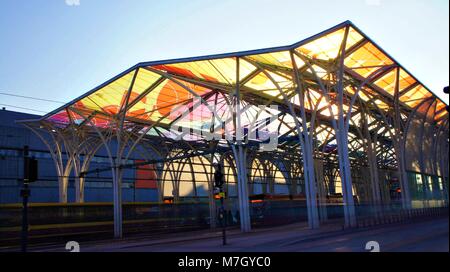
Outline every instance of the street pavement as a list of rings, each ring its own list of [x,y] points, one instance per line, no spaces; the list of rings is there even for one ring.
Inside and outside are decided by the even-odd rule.
[[[447,217],[441,218],[427,219],[423,221],[397,224],[383,225],[374,227],[343,230],[340,224],[325,224],[318,230],[309,230],[305,224],[296,224],[274,228],[257,230],[243,234],[236,229],[228,231],[228,245],[222,246],[221,232],[194,232],[171,238],[156,239],[127,239],[99,242],[80,243],[80,252],[210,252],[367,252],[366,246],[368,242],[374,241],[380,252],[449,252],[449,221]],[[35,248],[32,251],[66,251],[62,245],[57,247]]]

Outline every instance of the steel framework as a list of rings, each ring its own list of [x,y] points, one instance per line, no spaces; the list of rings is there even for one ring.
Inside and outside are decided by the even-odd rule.
[[[445,103],[435,95],[353,24],[347,21],[319,34],[289,46],[193,58],[139,63],[89,92],[37,120],[20,121],[40,137],[51,152],[59,178],[60,202],[67,202],[68,177],[73,172],[76,178],[76,201],[83,202],[83,189],[85,177],[90,173],[89,162],[99,149],[104,149],[108,155],[113,180],[115,236],[122,237],[121,193],[123,169],[138,166],[131,158],[141,158],[144,164],[157,164],[159,200],[169,193],[177,201],[180,195],[180,184],[189,180],[196,196],[199,181],[206,184],[210,204],[211,226],[215,227],[215,208],[212,169],[213,162],[221,162],[225,165],[228,183],[237,185],[241,230],[245,232],[251,229],[248,197],[255,192],[255,183],[263,184],[263,192],[273,192],[278,180],[283,180],[290,194],[304,193],[306,197],[309,228],[318,228],[321,221],[327,220],[326,202],[328,195],[340,191],[343,197],[345,224],[350,227],[356,225],[355,202],[372,204],[376,216],[383,214],[383,206],[390,202],[386,179],[397,178],[400,182],[402,207],[407,210],[412,209],[411,181],[407,173],[420,173],[422,180],[436,178],[440,180],[441,199],[448,205],[448,114]],[[263,131],[277,135],[275,149],[264,150],[267,139],[261,136]]]

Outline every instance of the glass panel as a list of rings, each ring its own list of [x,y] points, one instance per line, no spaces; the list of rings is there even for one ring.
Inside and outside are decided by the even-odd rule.
[[[376,81],[375,80],[375,85],[376,85],[387,92],[388,93],[392,95],[394,95],[395,92],[397,69],[393,69],[385,75]]]
[[[360,91],[358,94],[358,95],[362,100],[367,102],[368,101],[371,99],[370,97],[366,95],[363,91]],[[365,90],[367,90],[366,88]]]
[[[383,89],[387,92],[392,95],[394,95],[395,91],[397,74],[397,69],[394,69],[376,81],[375,80],[375,84],[379,87]],[[402,69],[400,69],[399,74],[400,79],[399,82],[399,90],[400,92],[410,86],[416,82],[414,78],[407,73]]]
[[[344,38],[345,32],[345,27],[316,40],[306,44],[295,50],[302,53],[315,59],[319,59],[326,60],[334,59],[338,56],[342,42]],[[350,27],[346,46],[346,50],[347,49],[354,45],[363,38],[357,31]]]
[[[152,107],[146,103],[147,98],[145,96],[139,99],[140,95],[146,91],[150,91],[151,88],[156,88],[158,87],[153,85],[162,77],[154,73],[143,68],[142,67],[139,71],[134,83],[133,88],[129,100],[129,104],[133,103],[134,105],[127,112],[127,117],[133,117],[144,116],[146,112],[152,111]],[[136,101],[137,98],[140,101]]]
[[[431,96],[433,95],[428,91],[421,85],[418,85],[418,86],[412,89],[400,97],[400,101],[403,102],[409,106],[413,108],[419,104],[422,100]]]
[[[68,124],[70,123],[70,119],[68,114],[66,110],[66,109],[63,110],[49,117],[48,120],[56,123],[63,124]]]
[[[439,100],[437,101],[436,112],[438,112],[444,109],[446,106],[444,103]]]
[[[176,118],[176,116],[172,116],[171,112],[175,109],[177,105],[186,104],[195,96],[189,91],[180,85],[170,80],[166,80],[160,84],[147,95],[137,104],[132,107],[129,111],[131,116],[144,120],[156,121],[165,116],[161,122],[163,123],[167,123]],[[211,91],[206,88],[180,80],[177,80],[197,95],[201,96]]]
[[[264,64],[283,67],[288,68],[292,68],[291,56],[290,55],[289,51],[281,51],[283,52],[279,52],[264,54],[249,56],[248,58],[253,60]],[[304,64],[305,63],[300,60],[296,59],[297,65],[300,67],[304,65]]]
[[[400,74],[399,72],[400,77],[400,81],[399,86],[400,91],[401,91],[405,89],[415,83],[416,83],[416,81],[412,76],[402,69],[400,69]]]
[[[354,52],[349,56],[345,60],[344,64],[348,67],[353,69],[357,73],[365,78],[380,68],[380,66],[384,66],[393,64],[393,61],[390,59],[383,53],[371,43],[368,43]]]
[[[444,116],[447,115],[447,111],[442,111],[442,112],[438,114],[435,116],[435,120],[439,120],[440,119]]]
[[[91,126],[93,122],[93,125],[100,128],[108,128],[112,126],[113,125],[107,117],[97,115],[95,118],[92,118],[92,123],[90,122],[89,121],[88,125]]]
[[[256,90],[263,91],[278,91],[278,90],[276,86],[270,78],[266,76],[267,75],[262,72],[253,77],[249,82],[248,81],[245,85],[245,86]],[[284,77],[278,75],[271,72],[268,72],[268,73],[278,85],[279,87],[283,89],[287,87],[292,84],[290,80],[289,80]]]
[[[327,76],[328,74],[326,70],[317,65],[312,65],[312,69],[310,69],[308,70],[312,72],[310,73],[316,73],[318,77],[323,78]]]
[[[139,70],[133,85],[131,97],[130,95],[130,103],[134,101],[135,96],[142,94],[145,91],[154,84],[157,80],[161,78],[161,76],[145,69],[141,68]]]
[[[85,118],[73,111],[69,108],[68,111],[71,117],[71,118],[75,124],[79,125],[80,124],[84,121],[85,121]]]
[[[198,79],[211,82],[217,82],[225,84],[231,84],[235,83],[236,73],[236,62],[235,58],[223,58],[225,59],[220,59],[188,62],[175,64],[159,65],[153,66],[153,68],[157,69],[176,75],[189,78]],[[240,61],[240,79],[245,77],[257,68],[242,59]]]
[[[273,79],[279,86],[280,88],[284,89],[292,86],[293,71],[291,70],[292,64],[290,53],[287,51],[283,51],[281,52],[269,53],[265,54],[255,55],[249,56],[248,58],[261,64],[269,66],[274,69],[277,69],[277,73],[272,72],[268,72]],[[265,74],[261,72],[255,76],[248,82],[244,86],[260,91],[262,91],[266,94],[283,100],[283,96],[278,89],[274,83]],[[303,61],[296,59],[297,65],[303,66],[304,65]]]
[[[92,111],[101,111],[107,114],[117,114],[119,111],[122,103],[125,99],[127,93],[130,87],[133,76],[136,71],[132,71],[113,82],[102,88],[85,98],[75,103],[73,106],[78,109]]]
[[[378,99],[377,98],[374,102],[377,106],[378,108],[383,109],[387,109],[390,107],[387,104],[382,101]]]

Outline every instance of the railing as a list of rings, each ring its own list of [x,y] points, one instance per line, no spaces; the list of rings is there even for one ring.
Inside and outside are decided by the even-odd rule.
[[[444,207],[440,207],[418,208],[406,210],[404,209],[398,209],[382,210],[377,214],[363,215],[357,216],[357,223],[356,228],[363,228],[389,224],[408,223],[429,218],[433,218],[447,216],[448,218],[449,212],[449,208],[445,206]]]

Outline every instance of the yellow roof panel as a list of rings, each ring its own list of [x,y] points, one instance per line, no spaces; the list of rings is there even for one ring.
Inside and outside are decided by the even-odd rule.
[[[357,73],[363,77],[366,78],[374,72],[381,68],[381,66],[392,65],[394,62],[383,53],[374,45],[369,42],[354,52],[346,58],[344,63],[346,67],[353,69]]]
[[[297,51],[314,59],[329,60],[336,59],[339,54],[345,35],[345,27],[338,30],[318,39],[301,46],[297,50]],[[346,46],[346,50],[358,42],[364,38],[354,29],[350,26]]]
[[[225,84],[235,84],[236,72],[236,58],[225,58],[221,59],[186,62],[174,64],[155,65],[151,67],[174,75],[206,81],[213,82],[217,82]],[[240,60],[240,79],[244,78],[256,69],[256,67],[249,63],[243,60]]]
[[[122,105],[125,101],[126,96],[131,85],[132,79],[135,73],[134,70],[125,75],[102,88],[90,95],[81,100],[76,102],[73,106],[76,108],[83,110],[100,111],[109,115],[113,115],[118,113]]]

